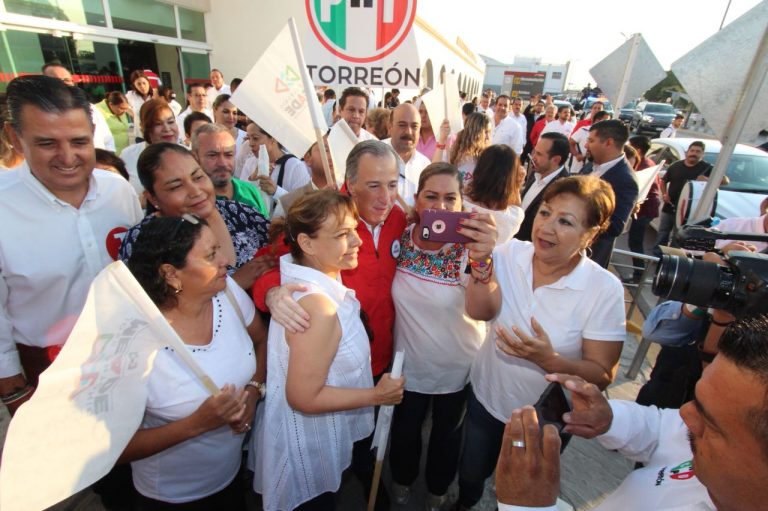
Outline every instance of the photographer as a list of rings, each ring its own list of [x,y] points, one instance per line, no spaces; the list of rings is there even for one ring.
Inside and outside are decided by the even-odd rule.
[[[678,301],[670,300],[657,305],[649,314],[643,325],[643,337],[662,346],[648,382],[640,389],[636,402],[643,405],[654,405],[664,408],[676,408],[693,399],[693,391],[703,369],[717,353],[719,340],[725,329],[734,319],[733,315],[723,310],[715,309],[705,309]],[[733,251],[742,251],[755,252],[754,246],[741,242],[733,242],[720,249],[724,256]],[[710,252],[705,254],[701,260],[723,265],[724,261],[719,255]]]
[[[653,509],[748,510],[764,509],[768,493],[768,441],[764,432],[768,406],[762,398],[768,390],[768,315],[741,318],[727,329],[720,343],[719,354],[707,368],[696,388],[696,400],[678,410],[647,407],[624,401],[606,400],[596,386],[570,375],[547,375],[547,380],[558,382],[572,393],[573,411],[563,415],[566,431],[587,438],[596,438],[603,447],[617,450],[630,459],[643,462],[646,466],[630,473],[617,489],[595,511],[617,510],[628,511]],[[526,406],[513,412],[504,432],[503,443],[496,470],[496,487],[500,511],[535,509],[554,510],[559,488],[559,438],[554,427],[547,425],[540,434],[535,411]]]

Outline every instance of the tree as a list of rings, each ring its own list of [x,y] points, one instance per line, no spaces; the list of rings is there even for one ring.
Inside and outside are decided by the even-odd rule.
[[[648,90],[644,95],[645,99],[652,102],[666,102],[667,99],[671,97],[671,92],[686,92],[672,71],[667,71],[667,76],[661,81]]]

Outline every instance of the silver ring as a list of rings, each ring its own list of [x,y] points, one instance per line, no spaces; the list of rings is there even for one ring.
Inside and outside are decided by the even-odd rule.
[[[521,448],[525,448],[525,443],[524,441],[514,440],[516,441],[512,441],[512,446],[515,447]]]
[[[245,431],[250,430],[251,427],[249,423],[245,423]]]

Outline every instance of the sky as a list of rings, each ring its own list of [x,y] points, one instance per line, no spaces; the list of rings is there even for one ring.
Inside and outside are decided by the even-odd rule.
[[[453,42],[458,34],[472,51],[511,64],[516,56],[541,57],[542,63],[561,64],[571,61],[567,87],[580,89],[590,82],[595,85],[588,70],[621,45],[634,33],[641,33],[664,69],[668,70],[673,62],[718,31],[729,4],[729,0],[613,0],[605,2],[582,2],[570,0],[547,0],[540,3],[511,0],[418,0],[417,14]],[[758,4],[761,0],[731,0],[725,19],[725,26]]]

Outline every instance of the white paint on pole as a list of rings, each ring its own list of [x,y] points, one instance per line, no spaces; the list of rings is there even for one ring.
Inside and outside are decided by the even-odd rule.
[[[672,70],[722,143],[720,151],[708,183],[690,221],[695,222],[707,217],[717,190],[726,171],[735,146],[739,140],[753,141],[761,129],[768,127],[768,86],[765,79],[768,69],[768,0],[765,0],[672,64]]]
[[[626,101],[637,98],[654,85],[666,77],[666,73],[641,34],[636,34],[590,69],[590,73],[604,93],[614,104],[616,109],[621,108]]]

